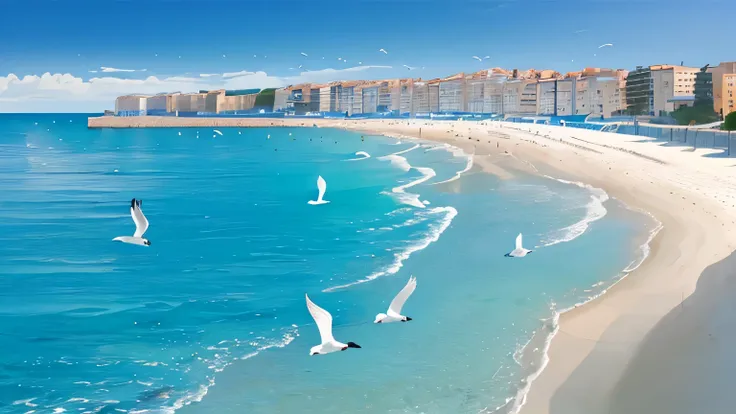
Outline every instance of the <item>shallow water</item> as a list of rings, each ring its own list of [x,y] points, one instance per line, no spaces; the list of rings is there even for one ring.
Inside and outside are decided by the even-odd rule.
[[[331,129],[221,129],[223,137],[208,129],[86,130],[85,117],[70,115],[1,115],[0,124],[0,254],[0,347],[17,351],[5,355],[0,368],[0,403],[14,411],[37,409],[153,411],[238,412],[473,412],[501,405],[518,390],[527,372],[513,358],[553,311],[584,300],[610,285],[637,256],[649,226],[643,218],[596,191],[542,177],[520,175],[506,182],[472,169],[453,180],[469,163],[462,153],[435,143],[404,142]],[[320,338],[304,303],[304,293],[333,314],[335,338],[359,343],[364,348],[327,356],[308,357],[309,350]],[[404,310],[414,321],[383,326],[371,324],[413,273],[419,284]],[[132,197],[143,199],[142,208],[150,222],[148,248],[111,242],[112,238],[134,232],[128,206]],[[523,259],[504,258],[519,231],[534,253]],[[327,180],[326,205],[312,206],[318,174]],[[350,161],[358,150],[368,152],[372,158]]]

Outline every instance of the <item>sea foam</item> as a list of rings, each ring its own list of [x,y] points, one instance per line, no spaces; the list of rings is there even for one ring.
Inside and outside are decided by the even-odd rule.
[[[569,181],[548,176],[545,177],[565,184],[574,185],[591,191],[590,200],[586,206],[586,215],[579,221],[571,225],[553,232],[543,241],[542,247],[551,246],[560,243],[572,241],[586,232],[590,224],[604,217],[607,213],[604,203],[609,200],[609,196],[604,190],[582,183]]]
[[[346,288],[351,286],[368,282],[380,277],[397,273],[403,266],[404,261],[410,257],[413,253],[424,249],[429,246],[432,242],[436,242],[444,231],[448,228],[454,218],[457,214],[457,210],[452,207],[437,207],[416,213],[428,215],[445,214],[437,223],[430,225],[430,229],[425,236],[399,253],[394,254],[394,260],[391,265],[364,278],[347,284],[331,287],[323,290],[323,292],[329,292]]]

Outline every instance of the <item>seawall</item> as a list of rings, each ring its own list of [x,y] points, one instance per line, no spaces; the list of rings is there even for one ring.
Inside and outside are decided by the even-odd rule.
[[[145,116],[135,117],[125,117],[103,116],[101,117],[92,117],[88,118],[88,128],[152,128],[159,127],[163,128],[186,127],[262,127],[285,126],[310,126],[316,123],[316,120],[308,119],[293,119],[287,120],[272,118],[210,118]]]

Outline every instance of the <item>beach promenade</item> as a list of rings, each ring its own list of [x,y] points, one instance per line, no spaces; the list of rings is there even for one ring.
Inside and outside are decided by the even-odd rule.
[[[686,380],[675,381],[667,373],[672,362],[690,357],[670,352],[669,357],[649,361],[645,372],[636,369],[646,354],[658,349],[670,349],[673,342],[707,343],[721,337],[722,332],[700,328],[712,308],[692,305],[690,300],[706,268],[728,257],[736,247],[736,160],[719,157],[718,151],[677,146],[665,146],[633,136],[543,125],[482,122],[403,120],[180,118],[135,117],[128,118],[103,117],[89,119],[90,128],[163,127],[332,127],[400,137],[418,137],[459,146],[475,156],[475,163],[488,172],[503,177],[514,173],[495,164],[491,159],[505,157],[518,158],[528,171],[600,187],[632,208],[648,212],[663,225],[650,244],[651,252],[646,261],[602,296],[562,314],[541,373],[532,375],[527,381],[531,390],[513,404],[523,413],[536,414],[659,413],[687,413],[686,405],[672,403],[687,395],[677,390],[688,386]],[[642,383],[642,378],[652,372],[660,374],[659,398],[646,398],[647,393],[654,384]],[[688,394],[691,406],[706,396]],[[661,329],[663,321],[677,329]],[[713,290],[698,290],[700,297]]]

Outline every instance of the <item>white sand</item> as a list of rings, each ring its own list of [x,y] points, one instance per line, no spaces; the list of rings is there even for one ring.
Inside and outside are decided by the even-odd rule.
[[[487,170],[503,177],[507,172],[494,161],[500,157],[513,157],[530,163],[542,173],[599,187],[630,206],[644,210],[655,216],[664,226],[652,243],[650,256],[640,267],[598,299],[562,315],[559,330],[549,349],[550,362],[534,382],[521,413],[538,414],[552,413],[577,414],[608,413],[612,393],[646,335],[665,315],[693,293],[699,277],[707,266],[727,257],[736,245],[736,159],[703,157],[719,151],[665,146],[652,142],[643,142],[641,137],[543,125],[412,120],[236,120],[206,119],[195,123],[210,126],[309,126],[336,127],[396,136],[419,136],[423,138],[459,145],[470,153],[476,153],[475,162]],[[136,126],[147,126],[148,121],[138,121]]]

